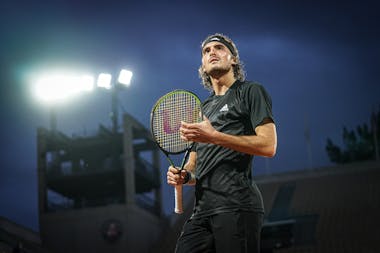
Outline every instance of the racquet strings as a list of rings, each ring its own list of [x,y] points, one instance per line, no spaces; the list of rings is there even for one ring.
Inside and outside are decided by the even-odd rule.
[[[170,153],[179,153],[184,151],[190,147],[192,143],[181,139],[179,130],[181,122],[182,121],[190,123],[200,122],[200,101],[192,93],[184,91],[179,91],[170,93],[162,98],[157,105],[154,111],[152,129],[156,140],[162,149]]]

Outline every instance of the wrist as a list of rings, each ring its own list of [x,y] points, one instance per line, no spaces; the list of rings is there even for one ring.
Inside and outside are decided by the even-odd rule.
[[[222,132],[220,132],[216,130],[215,130],[212,136],[212,140],[211,143],[215,145],[220,145],[222,144],[222,140],[223,136]]]
[[[186,173],[185,174],[183,178],[183,184],[186,184],[190,181],[191,177],[191,173],[190,172],[185,170]]]

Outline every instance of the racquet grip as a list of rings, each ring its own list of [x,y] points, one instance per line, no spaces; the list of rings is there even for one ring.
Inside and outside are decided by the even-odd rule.
[[[174,191],[175,189],[175,213],[180,214],[184,213],[183,212],[182,192],[183,186],[181,183],[180,185],[176,185]]]

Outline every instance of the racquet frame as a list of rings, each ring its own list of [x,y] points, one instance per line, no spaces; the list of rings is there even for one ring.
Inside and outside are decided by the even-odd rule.
[[[156,117],[157,113],[156,114],[157,110],[161,109],[160,106],[164,103],[166,99],[170,99],[174,100],[174,105],[183,107],[173,109],[183,112],[183,110],[188,110],[185,105],[179,103],[177,104],[176,98],[171,98],[177,94],[185,93],[190,95],[195,101],[194,103],[199,106],[198,111],[191,111],[187,116],[191,115],[190,118],[193,121],[189,123],[201,122],[202,118],[201,101],[195,94],[189,91],[183,90],[175,90],[166,94],[159,98],[155,104],[152,109],[151,116],[151,129],[152,135],[156,143],[160,149],[165,155],[168,161],[172,167],[177,168],[172,160],[169,155],[174,154],[180,154],[185,152],[181,165],[178,170],[178,173],[180,173],[184,166],[189,155],[191,149],[194,143],[178,139],[179,137],[179,128],[178,124],[174,124],[174,127],[169,126],[167,125],[172,123],[170,117],[166,119],[159,119]],[[179,185],[175,185],[175,206],[174,211],[179,214],[183,213],[183,206],[182,191],[183,185],[181,184]],[[175,142],[179,141],[179,148],[174,150],[168,151],[165,147],[165,134],[161,134],[156,132],[161,132],[159,131],[169,132],[168,136],[172,134],[176,136],[174,136],[173,141]],[[163,124],[164,130],[160,129],[160,131],[156,130],[157,125]],[[180,121],[187,121],[181,118]],[[161,113],[165,116],[165,111]],[[192,109],[192,105],[188,107]],[[169,110],[164,108],[161,110]],[[169,113],[173,113],[172,111]],[[170,123],[166,122],[169,121]]]

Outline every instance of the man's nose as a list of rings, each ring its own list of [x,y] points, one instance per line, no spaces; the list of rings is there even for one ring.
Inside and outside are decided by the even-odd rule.
[[[210,55],[215,55],[216,51],[214,47],[211,47],[210,50]]]

